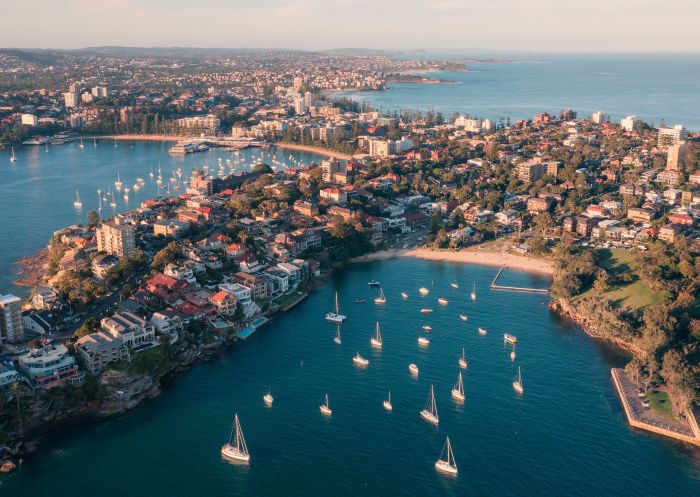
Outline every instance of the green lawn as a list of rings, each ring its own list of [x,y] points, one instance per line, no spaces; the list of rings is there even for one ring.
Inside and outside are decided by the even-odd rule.
[[[600,295],[610,299],[619,305],[633,309],[641,309],[648,306],[658,304],[660,301],[659,296],[643,282],[637,278],[636,280],[630,283],[617,285],[609,289],[601,294],[592,288],[589,289],[581,295],[582,297]],[[615,249],[602,249],[598,251],[600,265],[608,271],[611,275],[619,275],[625,273],[635,274],[631,266],[633,256],[630,251]]]
[[[283,308],[289,305],[298,299],[304,292],[296,291],[275,300],[275,303],[278,307]]]
[[[646,395],[646,399],[649,403],[651,408],[658,414],[662,415],[671,419],[675,419],[672,410],[672,406],[667,393],[657,390],[649,390]]]

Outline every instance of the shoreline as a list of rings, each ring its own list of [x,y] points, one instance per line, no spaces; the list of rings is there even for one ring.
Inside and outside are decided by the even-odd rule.
[[[321,147],[306,145],[296,144],[285,142],[273,142],[272,145],[278,148],[298,151],[303,152],[314,153],[318,155],[323,155],[327,157],[340,159],[343,160],[351,160],[353,156],[351,155],[335,151]]]
[[[506,266],[510,269],[552,277],[553,269],[551,262],[543,259],[483,249],[468,249],[456,252],[450,251],[442,251],[424,248],[415,248],[413,249],[391,249],[375,252],[355,258],[351,262],[381,261],[396,258],[412,258],[435,261],[452,262],[481,265],[495,267]]]
[[[196,139],[196,137],[192,137],[181,135],[148,134],[126,134],[124,135],[79,135],[78,138],[82,138],[106,140],[106,139],[124,141],[146,141],[169,142],[176,142]]]

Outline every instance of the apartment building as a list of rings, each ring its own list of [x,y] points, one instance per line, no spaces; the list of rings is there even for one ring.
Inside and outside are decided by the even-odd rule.
[[[24,337],[24,332],[21,311],[21,299],[13,295],[9,294],[0,296],[0,344],[4,341],[13,342],[23,341]]]
[[[116,216],[113,221],[109,221],[103,222],[97,230],[97,241],[98,251],[117,256],[118,257],[129,257],[135,252],[135,227],[125,222],[122,217]]]

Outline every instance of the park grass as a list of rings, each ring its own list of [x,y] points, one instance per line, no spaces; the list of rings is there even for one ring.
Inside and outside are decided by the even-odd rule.
[[[667,393],[659,390],[651,390],[646,393],[645,398],[649,403],[652,410],[658,414],[666,417],[670,419],[676,419],[672,411],[671,402]]]
[[[280,308],[284,308],[298,300],[304,293],[304,292],[298,290],[286,295],[285,295],[280,298],[275,300],[275,304]]]
[[[590,288],[579,296],[581,297],[600,296],[610,299],[618,305],[633,310],[639,310],[660,303],[661,299],[651,288],[638,278],[632,266],[633,255],[630,251],[615,249],[600,249],[598,253],[600,265],[608,271],[611,275],[618,276],[624,273],[629,273],[636,277],[632,283],[622,283],[614,285],[604,292],[598,292],[594,288]]]

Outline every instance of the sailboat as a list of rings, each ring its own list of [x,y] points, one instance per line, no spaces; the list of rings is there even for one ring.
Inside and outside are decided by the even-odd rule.
[[[514,342],[513,347],[513,348],[510,354],[510,357],[511,361],[514,361],[516,356],[515,349],[516,346]]]
[[[470,295],[470,297],[472,301],[476,301],[476,296],[475,283],[474,281],[473,289]]]
[[[451,286],[452,288],[457,289],[459,288],[459,285],[457,283],[453,282],[452,281]]]
[[[465,314],[460,314],[460,316],[459,316],[462,321],[466,321],[468,320],[468,316]]]
[[[449,437],[446,437],[446,441],[439,459],[436,461],[435,466],[436,470],[444,474],[452,476],[456,476],[458,473],[458,471],[454,457]],[[445,457],[443,460],[443,455]]]
[[[340,331],[340,325],[338,325],[336,335],[334,338],[334,342],[338,345],[341,345],[342,343]]]
[[[330,416],[332,415],[332,411],[330,407],[329,408],[329,403],[328,394],[326,394],[325,397],[325,402],[320,407],[320,412],[325,416]]]
[[[375,336],[370,339],[371,348],[372,347],[377,349],[381,349],[383,345],[382,338],[380,333],[380,329],[378,321],[376,324],[376,332]]]
[[[462,351],[462,355],[459,360],[458,363],[460,368],[462,369],[466,369],[467,367],[467,363],[465,355],[465,350],[463,347]]]
[[[116,137],[114,140],[114,148],[117,148],[118,147]]]
[[[457,385],[454,386],[451,392],[451,395],[454,400],[460,403],[464,402],[465,398],[463,382],[461,370],[458,374],[458,380]]]
[[[417,377],[419,373],[419,369],[416,364],[412,363],[408,366],[409,371],[412,376]]]
[[[237,414],[236,413],[234,420],[234,424],[229,435],[228,441],[221,449],[221,455],[233,461],[247,463],[249,462],[250,457]]]
[[[93,147],[97,147],[98,146],[96,142],[96,138],[93,138]]]
[[[383,401],[383,405],[386,411],[392,411],[393,409],[393,407],[391,401],[391,395],[389,390],[387,399]]]
[[[45,143],[45,152],[48,153],[49,151],[48,147],[48,143]]]
[[[122,187],[122,182],[120,179],[120,175],[118,171],[118,177],[114,184],[117,191],[120,191]]]
[[[79,148],[83,149],[84,147],[83,138],[81,138],[79,146]]]
[[[521,372],[520,365],[518,368],[518,373],[516,378],[513,382],[512,384],[514,389],[518,394],[522,394],[524,390],[522,382]]]
[[[438,300],[438,303],[441,305],[446,305],[448,304],[448,300],[446,298],[442,297],[441,296]]]
[[[386,303],[388,301],[387,300],[383,291],[383,288],[380,287],[380,296],[374,299],[374,303],[377,304],[381,305]]]
[[[517,337],[513,335],[506,333],[504,333],[504,343],[508,343],[515,344],[517,341]]]
[[[425,296],[429,294],[429,290],[425,287],[420,287],[419,290],[420,295]]]
[[[417,341],[419,346],[424,347],[426,347],[430,344],[430,340],[428,338],[421,336],[417,338]]]
[[[431,384],[430,392],[428,396],[425,408],[420,412],[421,417],[428,422],[435,425],[439,424],[439,419],[436,405],[434,393],[434,388]]]
[[[405,292],[401,292],[401,296],[404,300],[407,299],[408,299],[408,294]]]
[[[336,291],[335,296],[335,312],[329,312],[326,314],[325,319],[332,322],[341,323],[346,320],[346,316],[339,313],[338,293]]]
[[[10,161],[12,162],[16,162],[17,160],[16,155],[15,157],[14,147],[11,147],[11,154]]]
[[[478,331],[480,335],[485,335],[487,334],[487,330],[479,326]]]
[[[265,405],[269,407],[272,406],[274,400],[272,396],[270,391],[268,391],[263,397],[263,402],[264,400]]]
[[[80,209],[82,208],[82,203],[80,200],[78,191],[76,189],[76,199],[73,204],[75,208]]]
[[[358,366],[360,367],[364,367],[368,366],[369,362],[367,359],[362,357],[358,351],[357,353],[353,358],[353,363]]]

